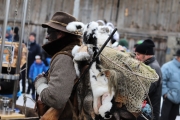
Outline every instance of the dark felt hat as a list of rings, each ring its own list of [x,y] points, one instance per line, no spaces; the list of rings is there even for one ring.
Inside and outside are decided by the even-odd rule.
[[[143,43],[140,44],[136,47],[135,52],[136,52],[147,55],[154,55],[154,49],[153,49],[155,46],[154,42],[150,39],[146,39],[148,40],[144,40]]]
[[[42,24],[42,27],[46,28],[49,27],[54,28],[54,29],[62,31],[68,33],[76,35],[81,36],[81,33],[68,31],[66,28],[66,27],[70,22],[74,22],[78,20],[77,19],[71,15],[67,13],[63,12],[56,12],[53,16],[49,22]]]

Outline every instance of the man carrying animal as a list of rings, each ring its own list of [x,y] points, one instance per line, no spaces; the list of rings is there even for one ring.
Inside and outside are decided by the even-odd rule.
[[[41,25],[47,29],[48,34],[47,38],[49,42],[42,47],[48,54],[52,56],[50,67],[48,71],[48,75],[44,74],[38,75],[35,81],[35,86],[37,93],[40,97],[40,100],[46,105],[51,108],[42,116],[41,120],[59,120],[57,119],[66,120],[91,120],[96,118],[98,120],[103,116],[96,116],[92,106],[93,100],[93,96],[91,87],[94,88],[90,84],[90,80],[89,74],[92,76],[91,78],[101,77],[99,78],[106,81],[108,80],[103,78],[105,78],[105,74],[96,74],[96,77],[92,74],[88,73],[86,75],[83,79],[78,85],[77,89],[73,90],[73,87],[77,76],[73,61],[73,58],[71,54],[73,49],[75,45],[80,46],[81,42],[82,29],[84,28],[82,24],[76,22],[76,18],[66,13],[62,12],[58,12],[53,15],[52,19],[47,23]],[[94,40],[98,40],[98,39],[102,40],[102,34],[109,31],[103,28],[99,29],[94,29],[94,25],[88,24],[86,32],[84,32],[83,39],[87,42],[93,42],[88,40],[87,38],[96,37],[98,38],[91,38]],[[102,111],[106,118],[111,118],[113,120],[120,117],[115,117],[111,111],[103,111],[104,109]],[[134,116],[126,113],[128,112],[126,111],[119,112],[119,108],[118,111],[117,116],[122,116],[122,114],[133,120],[130,118],[134,118]],[[92,72],[96,71],[99,66],[95,66]],[[80,71],[82,75],[84,66]],[[83,51],[87,51],[87,45],[85,48],[86,50],[83,49]],[[104,41],[100,41],[98,42],[104,43]],[[90,45],[89,47],[96,48]],[[90,79],[95,81],[97,79]],[[104,98],[108,98],[106,95]],[[96,49],[94,49],[93,54]],[[78,96],[76,100],[76,95]],[[77,94],[74,94],[75,91]],[[93,27],[93,29],[90,28]]]
[[[48,73],[48,76],[43,75],[45,74],[40,75],[36,78],[35,85],[36,90],[39,95],[42,102],[48,106],[58,111],[59,111],[57,115],[56,119],[71,120],[72,120],[72,105],[69,101],[74,84],[74,80],[76,79],[76,75],[73,63],[71,52],[72,48],[76,45],[80,45],[81,41],[80,36],[81,38],[81,33],[77,32],[71,32],[66,29],[66,27],[70,22],[77,21],[74,17],[69,14],[62,12],[56,12],[48,23],[42,24],[42,27],[47,28],[47,32],[48,34],[47,38],[49,42],[41,47],[50,55],[52,56],[52,59]],[[45,119],[44,115],[42,119]]]
[[[159,65],[157,61],[154,56],[154,52],[153,47],[154,49],[155,45],[153,41],[149,39],[145,40],[144,41],[144,42],[137,46],[135,51],[136,53],[136,58],[141,61],[147,65],[149,65],[153,70],[154,68],[156,72],[159,76],[159,80],[151,84],[151,87],[150,87],[148,95],[152,104],[153,110],[153,116],[150,117],[153,117],[153,120],[158,120],[159,118],[160,108],[161,92],[162,85],[161,84],[161,70]],[[144,118],[140,117],[139,116],[138,120],[145,120]],[[147,99],[148,103],[149,105],[150,103]],[[148,117],[147,115],[146,117]]]

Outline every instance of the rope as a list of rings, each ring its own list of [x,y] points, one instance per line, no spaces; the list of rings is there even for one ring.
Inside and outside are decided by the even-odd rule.
[[[23,105],[25,109],[24,108],[24,113],[26,116],[26,104],[27,98],[25,94],[24,93],[23,98],[24,102]]]
[[[130,72],[135,75],[138,76],[148,79],[155,80],[158,78],[149,78],[141,75],[137,73],[130,70],[126,69],[123,67],[117,64],[102,54],[100,55],[105,58],[110,61],[111,61],[111,63],[115,64],[115,65],[124,70],[128,72]]]
[[[23,96],[24,104],[23,102],[24,112],[25,116],[26,114],[26,106],[27,98],[29,98],[32,102],[36,103],[33,99],[27,96],[26,95],[25,93]]]

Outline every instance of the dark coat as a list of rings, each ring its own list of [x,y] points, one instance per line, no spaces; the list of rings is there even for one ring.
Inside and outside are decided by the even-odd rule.
[[[159,76],[159,80],[151,84],[151,86],[149,90],[149,95],[148,93],[153,109],[153,113],[154,117],[153,120],[157,120],[159,119],[160,109],[161,96],[162,84],[162,79],[161,81],[162,76],[161,69],[159,65],[159,64],[155,58],[156,57],[151,57],[153,58],[150,58],[144,62],[145,64],[149,66],[156,71],[156,72]],[[138,120],[146,120],[143,118],[139,118],[141,119],[138,118]],[[149,105],[149,102],[147,98],[148,103]]]
[[[28,45],[29,54],[28,52],[28,74],[29,72],[30,66],[32,65],[35,60],[35,56],[37,55],[41,55],[41,49],[39,45],[35,42],[31,43]]]
[[[17,34],[18,35],[14,35],[14,37],[13,42],[19,42],[19,35]]]

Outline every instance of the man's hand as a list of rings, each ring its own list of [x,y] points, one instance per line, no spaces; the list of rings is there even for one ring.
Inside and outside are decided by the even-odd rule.
[[[28,80],[29,84],[32,84],[33,82],[33,81],[30,77]]]
[[[36,90],[39,95],[41,95],[39,94],[43,91],[42,90],[48,87],[47,82],[48,84],[46,77],[43,75],[45,74],[41,74],[37,76],[34,82],[34,85]]]
[[[35,78],[34,84],[36,81],[36,80],[42,77],[45,77],[45,73],[44,72],[40,74]]]

